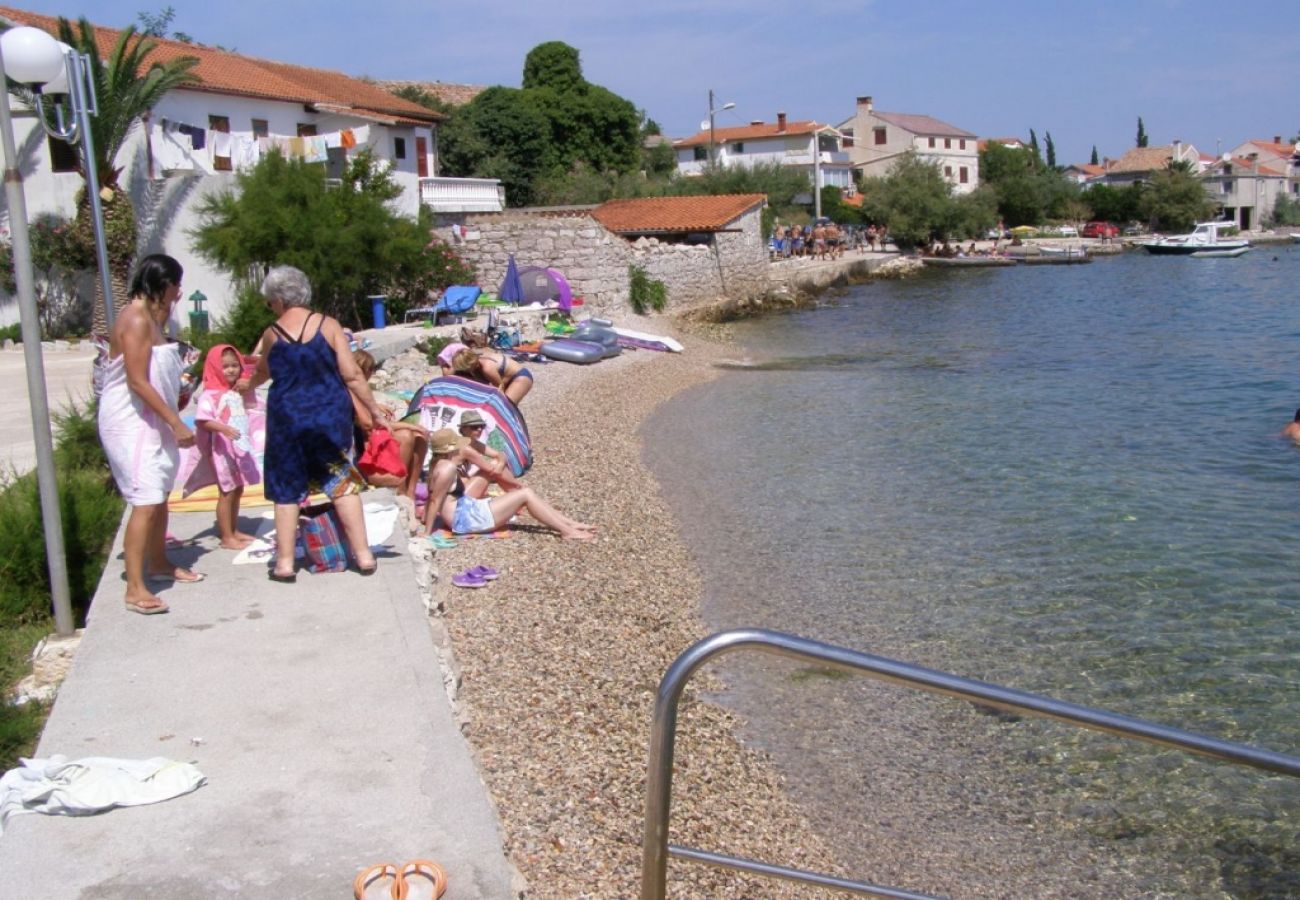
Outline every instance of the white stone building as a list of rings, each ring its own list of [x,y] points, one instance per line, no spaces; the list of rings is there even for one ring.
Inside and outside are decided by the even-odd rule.
[[[976,135],[926,115],[877,111],[870,96],[858,97],[855,114],[838,126],[840,131],[852,140],[848,150],[853,169],[865,177],[884,177],[903,154],[914,152],[923,160],[936,164],[956,193],[969,193],[978,186],[979,159]]]
[[[210,299],[213,316],[220,316],[234,299],[234,289],[227,276],[193,253],[188,232],[198,224],[196,209],[203,197],[234,188],[236,173],[251,166],[274,146],[286,155],[321,164],[332,178],[342,174],[348,158],[364,148],[388,166],[403,195],[394,203],[400,212],[415,217],[421,202],[439,211],[499,210],[505,205],[499,183],[490,180],[438,178],[436,128],[443,115],[395,96],[377,85],[337,72],[260,59],[181,41],[158,39],[153,57],[166,61],[188,56],[197,58],[197,83],[167,93],[144,122],[136,124],[115,161],[123,171],[118,183],[132,195],[140,228],[140,253],[167,252],[183,263],[187,290],[200,289]],[[29,217],[52,213],[70,219],[75,213],[75,198],[83,183],[75,168],[80,149],[46,137],[31,110],[16,109],[15,124]],[[57,18],[0,6],[0,20],[57,33]],[[101,57],[107,58],[121,33],[117,29],[95,26]],[[17,320],[16,302],[0,298],[0,323]],[[7,224],[8,210],[0,210]]]
[[[678,159],[678,172],[684,175],[701,174],[710,157],[710,148],[716,162],[725,166],[751,166],[776,163],[806,172],[811,186],[815,177],[820,177],[819,186],[833,186],[843,189],[854,187],[849,157],[843,147],[843,137],[835,127],[811,121],[788,121],[785,112],[779,112],[775,124],[756,120],[747,125],[704,130],[690,137],[672,142]]]

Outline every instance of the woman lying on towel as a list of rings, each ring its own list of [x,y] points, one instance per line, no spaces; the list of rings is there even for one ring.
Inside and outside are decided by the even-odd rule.
[[[539,497],[530,487],[520,487],[490,500],[472,493],[486,489],[486,483],[478,479],[472,483],[466,478],[463,468],[469,455],[476,455],[470,446],[470,439],[450,429],[443,429],[433,433],[430,439],[433,461],[429,474],[429,493],[424,522],[426,531],[432,531],[435,520],[440,516],[449,529],[456,534],[491,532],[503,526],[518,512],[523,511],[544,525],[557,531],[562,538],[570,540],[593,540],[596,527],[568,518]]]

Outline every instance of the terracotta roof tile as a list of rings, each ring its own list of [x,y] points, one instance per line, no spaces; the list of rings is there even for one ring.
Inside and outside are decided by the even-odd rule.
[[[926,115],[884,112],[875,111],[871,114],[877,118],[918,135],[969,138],[977,138],[975,134],[956,127]]]
[[[787,136],[811,135],[816,132],[827,130],[835,131],[834,127],[809,120],[804,121],[787,121],[783,130],[775,123],[762,123],[714,129],[714,141],[718,144]],[[710,132],[706,129],[690,137],[672,142],[674,147],[683,148],[698,146],[707,146],[710,142]]]
[[[721,230],[750,209],[766,202],[766,194],[740,194],[734,195],[690,196],[626,199],[608,201],[592,210],[591,215],[607,229],[618,234],[634,234],[708,232]]]
[[[365,113],[364,118],[375,118],[376,114],[402,124],[426,124],[446,118],[440,114],[393,95],[378,85],[337,72],[253,58],[201,45],[159,38],[149,59],[168,61],[192,55],[199,61],[193,70],[200,80],[184,89],[191,90],[321,105],[343,113],[354,108]],[[0,17],[17,24],[33,26],[57,34],[57,18],[0,6]],[[118,39],[121,30],[95,25],[96,39],[102,55],[107,57]]]
[[[1257,140],[1250,140],[1246,142],[1260,148],[1263,151],[1271,156],[1288,159],[1297,154],[1296,145],[1288,143],[1279,143],[1271,141]]]
[[[1107,169],[1108,174],[1115,174],[1149,172],[1167,168],[1173,156],[1173,147],[1169,145],[1143,148],[1131,148],[1120,158],[1110,163]]]

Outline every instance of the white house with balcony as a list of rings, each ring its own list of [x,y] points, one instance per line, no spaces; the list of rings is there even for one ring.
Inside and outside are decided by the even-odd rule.
[[[806,173],[810,184],[850,188],[854,185],[849,158],[843,147],[843,136],[836,128],[813,121],[788,121],[785,112],[779,112],[775,123],[754,121],[747,125],[707,129],[687,138],[673,142],[679,174],[688,176],[701,174],[711,157],[720,165],[749,167],[773,163],[798,169]]]
[[[1243,230],[1258,230],[1270,221],[1279,196],[1286,196],[1300,200],[1300,178],[1296,174],[1297,165],[1292,158],[1262,158],[1263,154],[1248,145],[1242,148],[1249,151],[1245,156],[1226,155],[1212,164],[1200,175],[1201,181],[1211,199],[1221,206],[1221,218],[1235,222]]]
[[[328,177],[342,177],[349,159],[365,148],[386,165],[403,194],[393,202],[399,213],[415,217],[422,203],[436,212],[499,211],[505,202],[499,181],[438,178],[437,127],[444,115],[394,95],[372,83],[337,72],[260,59],[187,42],[158,39],[151,59],[169,60],[195,56],[197,82],[167,93],[144,121],[134,127],[115,162],[124,170],[119,184],[131,194],[139,222],[142,252],[168,252],[186,268],[186,288],[199,288],[213,302],[209,309],[218,317],[235,298],[229,279],[192,251],[188,232],[199,224],[196,210],[206,196],[235,188],[237,173],[249,169],[271,150],[323,166]],[[24,177],[29,218],[50,213],[72,219],[82,179],[76,172],[79,149],[46,137],[31,110],[15,110],[15,130]],[[57,18],[0,6],[0,18],[9,24],[34,26],[56,34]],[[100,55],[106,58],[119,38],[119,29],[95,26]],[[0,302],[0,322],[16,318],[16,304]]]
[[[914,152],[923,160],[936,164],[945,178],[959,194],[969,193],[978,186],[978,141],[976,135],[926,115],[876,111],[871,96],[858,97],[855,115],[840,124],[839,129],[852,140],[848,151],[854,168],[864,177],[883,177],[905,153]]]

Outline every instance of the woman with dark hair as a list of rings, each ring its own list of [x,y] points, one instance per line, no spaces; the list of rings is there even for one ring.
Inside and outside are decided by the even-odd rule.
[[[349,340],[337,320],[309,309],[312,293],[306,273],[288,265],[271,268],[262,285],[262,294],[277,320],[260,338],[260,361],[248,387],[273,379],[267,401],[267,427],[264,472],[265,496],[275,504],[276,562],[268,574],[272,581],[295,582],[295,545],[300,503],[316,490],[325,494],[333,503],[356,565],[362,576],[375,573],[377,562],[369,549],[360,494],[365,481],[353,463],[353,396],[369,414],[376,425],[391,429],[391,420],[376,402],[349,346]]]
[[[170,562],[164,550],[168,517],[166,501],[179,465],[179,448],[194,445],[195,435],[180,418],[177,407],[184,361],[179,345],[167,342],[163,329],[180,294],[182,266],[170,256],[157,254],[142,259],[131,282],[129,302],[118,312],[110,335],[109,352],[98,410],[98,430],[116,482],[131,511],[124,534],[127,610],[146,615],[168,612],[168,606],[149,590],[146,579],[165,579],[195,583],[205,576]]]

